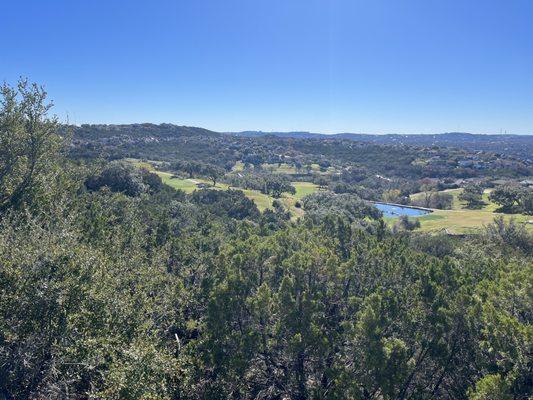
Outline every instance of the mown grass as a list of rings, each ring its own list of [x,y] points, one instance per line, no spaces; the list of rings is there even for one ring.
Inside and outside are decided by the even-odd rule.
[[[137,159],[133,158],[125,158],[124,161],[128,161],[127,162],[132,164],[136,167],[145,169],[149,171],[153,171],[154,169],[151,163]]]
[[[262,168],[266,171],[268,171],[272,173],[283,174],[293,175],[299,173],[295,167],[291,165],[285,163],[277,164],[268,164],[264,163],[266,164],[262,164]],[[304,169],[302,169],[302,172],[304,172]]]
[[[464,208],[465,204],[457,198],[463,189],[453,189],[444,191],[453,196],[452,210],[436,210],[432,213],[418,218],[422,224],[420,230],[428,232],[446,231],[451,234],[466,234],[479,232],[485,225],[489,224],[498,216],[503,216],[506,221],[512,218],[519,223],[524,223],[527,229],[533,232],[533,224],[526,223],[533,219],[531,216],[516,214],[502,214],[495,212],[499,206],[489,200],[490,189],[485,190],[483,197],[485,204],[480,210],[471,210]],[[152,163],[133,159],[126,160],[135,165],[156,172],[162,179],[164,183],[174,188],[190,193],[198,189],[197,183],[213,184],[209,181],[201,178],[188,179],[184,178],[173,178],[171,173],[154,170]],[[291,182],[297,191],[294,195],[284,194],[279,200],[291,213],[294,219],[305,214],[301,208],[296,207],[296,203],[305,196],[319,190],[318,186],[310,182]],[[256,190],[246,190],[235,188],[243,191],[247,197],[254,201],[260,211],[273,208],[272,204],[275,199]],[[219,183],[212,189],[226,190],[230,188],[227,184]],[[397,218],[384,218],[391,225],[396,222]],[[412,199],[424,195],[419,193],[412,195]]]
[[[457,189],[450,189],[439,192],[440,193],[446,193],[452,195],[453,199],[452,204],[452,210],[468,210],[466,207],[466,202],[459,200],[459,196],[463,191],[462,187]],[[498,209],[498,205],[494,203],[489,200],[489,196],[492,189],[485,189],[482,197],[484,204],[479,210],[482,211],[488,211],[493,212]],[[415,193],[410,196],[412,200],[422,198],[424,195],[424,193]]]
[[[244,163],[241,161],[237,161],[233,167],[232,166],[232,171],[235,172],[240,172],[244,171]]]
[[[306,196],[315,192],[320,188],[315,184],[311,182],[292,182],[292,185],[295,187],[296,191],[294,197],[299,200]]]
[[[440,231],[445,230],[449,233],[454,234],[477,233],[485,226],[493,222],[494,218],[501,216],[507,221],[512,218],[519,223],[525,223],[531,218],[524,215],[514,214],[501,214],[488,211],[472,210],[435,210],[433,214],[426,216],[420,218],[421,226],[422,231]],[[527,223],[526,228],[533,231],[533,226]]]
[[[457,198],[463,189],[460,188],[442,191],[453,196],[452,210],[435,210],[430,214],[419,218],[422,231],[445,231],[452,234],[464,234],[477,233],[485,226],[493,222],[494,218],[501,216],[507,221],[512,218],[519,223],[526,223],[533,218],[529,216],[518,214],[505,214],[497,213],[498,205],[489,200],[490,189],[486,189],[483,194],[483,198],[484,204],[482,208],[472,210],[466,208],[466,204]],[[525,224],[528,230],[533,231],[533,224]],[[421,193],[412,195],[412,199],[423,195]]]
[[[198,189],[197,184],[202,183],[209,185],[210,189],[223,190],[227,190],[231,187],[224,183],[218,183],[213,187],[210,181],[200,178],[195,178],[191,179],[185,178],[172,178],[172,174],[167,172],[156,171],[164,183],[175,189],[183,190],[187,193],[191,193]],[[294,219],[303,215],[303,210],[296,206],[297,201],[303,197],[318,190],[318,186],[310,182],[292,182],[296,189],[295,195],[285,193],[278,199],[291,213]],[[259,191],[239,188],[232,188],[242,190],[245,195],[250,199],[254,201],[260,211],[273,208],[274,197],[264,194]]]
[[[263,170],[268,171],[272,173],[292,175],[302,174],[306,174],[309,172],[325,175],[328,174],[332,174],[336,172],[335,167],[329,167],[323,172],[318,164],[310,164],[310,172],[306,166],[302,166],[301,170],[297,170],[295,166],[284,163],[278,164],[268,164],[266,163],[262,165]]]
[[[230,186],[224,183],[217,183],[216,186],[212,186],[212,182],[201,178],[172,178],[172,174],[165,172],[157,171],[156,173],[160,176],[163,182],[175,189],[183,190],[187,193],[191,193],[198,189],[197,183],[205,183],[210,189],[221,190],[226,190],[230,189]],[[232,188],[235,189],[242,190],[246,196],[255,202],[260,211],[263,211],[268,208],[272,208],[273,197],[264,194],[255,190],[248,190],[237,188]]]
[[[210,188],[218,190],[226,190],[230,187],[226,184],[217,182],[216,186],[212,186],[212,182],[208,180],[200,178],[173,178],[171,173],[159,171],[155,171],[161,178],[164,183],[170,186],[175,189],[179,189],[184,191],[188,193],[192,193],[193,191],[198,189],[197,184],[202,183],[209,186]]]

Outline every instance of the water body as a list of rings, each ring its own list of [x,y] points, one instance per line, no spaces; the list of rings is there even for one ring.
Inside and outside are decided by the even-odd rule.
[[[400,216],[417,217],[429,214],[430,211],[404,206],[395,205],[384,203],[374,203],[375,207],[379,209],[379,210],[383,212],[384,217],[394,217],[399,218]]]

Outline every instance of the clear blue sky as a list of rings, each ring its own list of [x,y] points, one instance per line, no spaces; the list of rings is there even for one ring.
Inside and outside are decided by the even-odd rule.
[[[0,79],[13,84],[20,75],[45,85],[54,102],[57,115],[74,123],[98,123],[167,122],[204,127],[219,131],[242,130],[307,130],[317,132],[430,133],[449,131],[467,131],[477,133],[533,133],[533,0],[365,0],[279,0],[101,1],[97,0],[31,1],[3,1],[0,14]]]

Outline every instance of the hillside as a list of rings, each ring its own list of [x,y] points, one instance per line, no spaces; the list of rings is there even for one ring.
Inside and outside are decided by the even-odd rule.
[[[380,135],[317,135],[302,133],[272,135],[261,134],[231,135],[218,133],[201,128],[180,126],[169,124],[132,124],[128,125],[87,125],[62,127],[73,134],[73,153],[75,157],[116,159],[128,157],[172,162],[179,159],[205,162],[229,169],[239,161],[251,163],[275,163],[287,161],[296,164],[318,164],[326,167],[333,165],[340,169],[352,166],[363,167],[379,175],[412,178],[435,178],[447,176],[461,178],[492,175],[497,176],[533,176],[533,165],[528,158],[513,156],[511,149],[505,154],[478,150],[485,142],[489,148],[494,147],[493,141],[482,135],[449,134],[429,136],[421,135],[410,136]],[[516,136],[512,145],[505,147],[498,145],[498,148],[508,149],[519,148],[529,156],[529,149],[533,141],[533,137]],[[450,145],[453,138],[462,139],[461,144]]]
[[[379,144],[404,144],[418,146],[439,146],[469,149],[473,151],[487,151],[511,155],[518,157],[529,162],[533,162],[533,135],[509,135],[477,134],[455,132],[436,134],[385,134],[381,135],[375,134],[349,133],[323,134],[307,132],[273,132],[251,131],[227,133],[233,135],[247,137],[275,136],[277,137],[292,138],[339,139],[344,139]]]

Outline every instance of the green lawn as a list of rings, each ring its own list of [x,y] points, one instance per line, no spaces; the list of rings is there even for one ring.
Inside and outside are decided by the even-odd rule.
[[[162,178],[162,182],[176,189],[184,190],[187,193],[191,193],[198,189],[197,184],[200,183],[204,183],[211,186],[208,188],[219,190],[227,190],[231,187],[224,183],[218,183],[213,187],[211,182],[205,179],[199,178],[195,178],[191,179],[187,178],[172,178],[172,174],[165,172],[157,171],[156,173]],[[267,208],[272,208],[272,203],[274,199],[272,197],[255,190],[246,190],[238,189],[243,191],[247,197],[254,201],[259,209],[263,211]]]
[[[142,161],[138,159],[130,158],[125,158],[124,160],[138,168],[143,168],[149,171],[153,171],[154,169],[151,163],[150,163],[146,161]]]
[[[458,197],[463,190],[464,189],[460,188],[456,189],[450,189],[439,192],[441,193],[445,193],[453,195],[452,210],[462,210],[466,209],[466,203],[458,199]],[[483,200],[485,204],[480,210],[493,212],[498,208],[497,204],[493,203],[489,200],[489,196],[492,189],[485,189],[483,195]],[[425,195],[422,193],[416,193],[409,196],[413,199],[421,198]]]
[[[470,210],[463,208],[464,204],[457,198],[463,189],[454,189],[445,191],[455,196],[452,210],[435,210],[431,214],[419,218],[422,231],[444,231],[453,234],[476,233],[484,226],[492,222],[495,217],[501,215],[508,221],[512,216],[518,223],[525,223],[533,218],[529,216],[516,214],[512,215],[495,213],[497,206],[488,199],[490,191],[486,190],[483,197],[486,204],[481,210]],[[295,195],[284,194],[279,200],[292,214],[293,218],[297,218],[303,215],[303,209],[295,207],[297,201],[310,194],[319,190],[318,186],[310,182],[291,182],[296,189]],[[197,189],[196,183],[205,183],[211,185],[209,180],[198,178],[190,179],[172,178],[172,173],[156,171],[166,185],[190,193]],[[274,198],[255,190],[243,190],[246,196],[255,202],[260,211],[271,209]],[[153,170],[152,166],[148,163],[137,160],[131,160],[138,166]],[[213,189],[226,190],[230,187],[223,183],[218,183]],[[387,222],[393,224],[397,219],[388,217]],[[527,229],[533,231],[533,224],[526,224]],[[420,196],[422,194],[416,194],[412,197]]]
[[[272,173],[283,174],[287,174],[291,175],[299,173],[295,167],[291,165],[284,163],[280,165],[276,164],[268,164],[264,163],[266,164],[262,164],[262,168],[266,171],[270,171]],[[304,171],[302,168],[302,172]]]
[[[244,170],[244,163],[241,161],[237,161],[235,165],[232,167],[232,171],[235,172],[240,172]]]
[[[172,178],[173,174],[166,172],[156,171],[157,175],[159,175],[164,183],[174,188],[175,189],[179,189],[184,191],[190,193],[197,189],[198,189],[197,184],[199,183],[203,183],[210,186],[210,188],[220,190],[226,190],[230,187],[226,184],[217,182],[216,186],[212,187],[212,181],[200,178]]]
[[[294,197],[299,200],[305,196],[311,194],[315,192],[319,189],[317,185],[313,183],[309,182],[292,182],[292,184],[295,188],[296,189],[296,193]]]
[[[321,171],[321,168],[319,164],[313,163],[315,164],[311,164],[312,171],[321,174],[333,174],[337,172],[335,168],[330,166],[331,167],[326,168],[326,171]]]
[[[294,218],[298,217],[303,215],[303,210],[295,206],[297,201],[306,195],[314,192],[318,190],[318,186],[310,182],[292,182],[296,189],[296,194],[292,195],[285,193],[279,199],[282,203],[292,214]],[[197,183],[204,183],[211,185],[210,181],[199,178],[187,179],[189,178],[172,178],[172,174],[167,172],[155,171],[162,178],[162,182],[176,189],[184,190],[187,194],[197,190]],[[246,196],[255,202],[259,210],[272,209],[272,204],[275,199],[272,196],[266,195],[256,190],[233,188],[234,189],[242,190]],[[216,187],[210,186],[210,188],[220,190],[227,190],[231,187],[224,183],[217,183]]]
[[[422,231],[445,231],[454,234],[476,233],[486,225],[491,223],[496,216],[502,216],[507,220],[513,218],[520,223],[525,223],[533,217],[519,214],[503,214],[494,212],[499,206],[489,200],[490,189],[486,189],[483,195],[484,205],[480,210],[470,210],[465,208],[465,203],[460,201],[458,198],[463,189],[452,189],[443,191],[450,194],[454,197],[451,210],[435,210],[431,214],[419,218]],[[527,230],[533,230],[533,224],[526,224]],[[423,194],[415,194],[411,196],[415,198]]]
[[[513,218],[520,223],[524,223],[531,219],[531,217],[517,214],[512,215],[495,213],[489,211],[477,210],[435,210],[431,215],[420,217],[421,227],[421,231],[440,231],[445,230],[449,233],[455,234],[474,233],[478,232],[484,226],[489,224],[498,216],[502,216],[507,220]],[[527,230],[533,230],[532,224],[526,224]]]
[[[303,166],[299,172],[293,165],[291,165],[284,163],[280,164],[282,165],[276,164],[268,164],[264,163],[266,164],[262,164],[262,168],[266,171],[273,173],[293,175],[298,174],[305,174],[309,171],[306,166]],[[321,174],[332,174],[336,172],[335,167],[328,167],[323,173],[320,169],[320,166],[317,164],[311,164],[311,172]]]
[[[243,191],[246,196],[250,199],[254,201],[258,208],[261,212],[267,209],[273,209],[272,205],[274,198],[268,195],[266,195],[257,190],[239,189]]]

